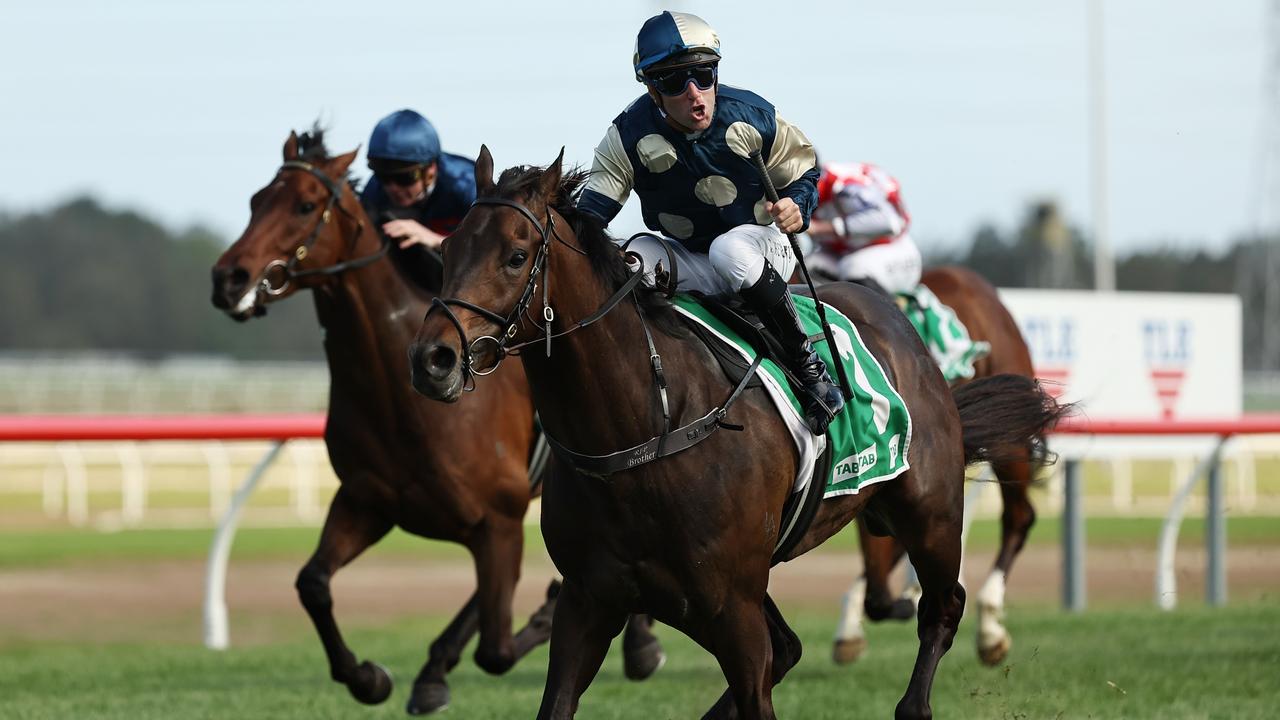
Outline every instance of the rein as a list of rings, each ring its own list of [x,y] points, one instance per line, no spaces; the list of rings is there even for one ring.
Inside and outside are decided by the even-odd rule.
[[[538,285],[538,274],[542,274],[543,320],[545,324],[545,353],[550,358],[552,340],[588,326],[603,318],[628,296],[632,296],[646,339],[651,367],[660,398],[664,422],[661,433],[640,444],[607,455],[587,455],[567,448],[544,429],[543,434],[554,451],[582,474],[603,478],[683,451],[699,443],[720,427],[740,431],[744,427],[723,422],[729,408],[742,394],[763,360],[764,353],[758,354],[747,371],[724,402],[694,421],[672,430],[665,373],[642,308],[633,292],[643,276],[643,267],[638,269],[592,314],[563,331],[552,334],[552,323],[555,316],[549,301],[548,273],[552,238],[585,257],[586,252],[568,243],[557,234],[551,210],[547,209],[545,226],[522,204],[500,197],[479,197],[472,206],[488,205],[509,207],[521,213],[538,232],[542,241],[529,273],[529,280],[511,312],[506,316],[457,298],[434,298],[428,316],[439,307],[453,325],[465,350],[461,359],[465,390],[475,390],[474,377],[493,373],[505,357],[540,340],[531,340],[508,347],[507,343],[515,336],[522,318],[526,316]],[[452,309],[453,306],[464,308],[498,324],[502,329],[497,337],[485,335],[470,342],[461,323]],[[477,371],[472,361],[475,346],[483,341],[494,342],[496,360],[491,368]],[[669,292],[675,293],[673,282]]]
[[[363,231],[364,222],[344,207],[339,201],[343,191],[338,183],[310,163],[294,160],[283,163],[276,176],[288,170],[301,170],[309,173],[322,183],[330,194],[320,219],[310,234],[290,255],[288,260],[278,259],[268,263],[264,270],[259,289],[268,296],[277,296],[285,292],[293,280],[314,276],[330,276],[366,266],[378,260],[388,252],[390,245],[390,238],[384,238],[379,249],[371,254],[322,267],[297,270],[297,264],[307,258],[320,233],[329,222],[335,205],[341,212],[357,222],[357,229],[351,240],[352,247]],[[278,285],[272,282],[273,275],[279,276]]]

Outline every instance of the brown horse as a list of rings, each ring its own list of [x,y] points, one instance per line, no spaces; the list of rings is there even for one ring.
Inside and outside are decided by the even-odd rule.
[[[708,717],[773,718],[771,689],[800,658],[800,644],[765,591],[784,504],[796,479],[798,454],[783,422],[761,389],[747,389],[721,420],[743,433],[702,429],[702,442],[676,454],[604,476],[573,471],[564,455],[546,481],[541,525],[548,549],[565,579],[555,613],[549,671],[539,718],[570,718],[629,612],[645,611],[688,634],[716,657],[730,686]],[[720,406],[733,388],[706,347],[693,338],[652,291],[625,292],[628,267],[614,242],[590,217],[576,212],[574,196],[586,173],[561,174],[560,159],[548,168],[511,168],[494,184],[492,158],[483,147],[475,171],[480,199],[445,246],[444,300],[428,314],[410,352],[414,387],[433,398],[456,402],[476,369],[500,362],[505,345],[525,346],[520,355],[547,434],[573,453],[606,454],[652,439],[669,407],[672,424],[683,424]],[[1043,432],[1057,417],[1056,405],[1031,380],[1009,376],[985,379],[952,394],[908,321],[893,305],[861,288],[839,283],[822,289],[822,299],[850,317],[901,393],[913,417],[914,436],[907,454],[911,468],[895,479],[823,502],[808,530],[786,559],[801,555],[824,541],[864,510],[900,539],[918,569],[923,589],[919,613],[920,649],[906,694],[897,706],[898,717],[930,717],[929,694],[938,662],[949,647],[964,608],[964,591],[958,581],[964,466]],[[660,356],[668,392],[655,390],[654,354]],[[657,441],[683,444],[693,431]]]
[[[1030,443],[992,467],[1002,496],[1001,542],[993,569],[976,597],[978,613],[977,652],[985,664],[996,665],[1006,657],[1012,640],[1003,623],[1005,584],[1014,561],[1024,545],[1036,516],[1027,494],[1037,464]],[[1030,352],[1013,317],[1000,300],[994,287],[977,273],[964,267],[946,266],[925,271],[921,282],[955,312],[974,340],[990,343],[991,352],[976,363],[974,379],[1007,374],[1035,377]],[[904,548],[892,538],[873,537],[860,523],[859,531],[864,563],[864,576],[856,580],[846,596],[843,616],[837,630],[833,656],[838,663],[854,662],[866,648],[861,622],[862,612],[871,620],[914,618],[916,608],[910,599],[893,597],[888,576],[903,556]]]
[[[284,299],[299,289],[310,288],[322,327],[332,383],[325,437],[331,463],[341,483],[329,509],[317,550],[297,576],[297,591],[323,642],[334,681],[344,683],[356,699],[368,704],[383,702],[393,689],[390,675],[376,663],[360,662],[344,642],[332,613],[331,576],[396,526],[415,535],[461,543],[474,557],[478,589],[430,648],[428,659],[415,681],[407,710],[416,714],[442,709],[450,699],[445,677],[477,629],[481,638],[474,659],[487,672],[501,673],[547,637],[557,583],[548,592],[548,600],[521,632],[512,636],[512,597],[520,572],[525,512],[533,494],[527,466],[534,440],[533,410],[524,373],[518,366],[501,369],[457,407],[450,408],[419,398],[407,388],[407,348],[433,296],[411,282],[366,214],[345,176],[357,152],[330,158],[318,129],[300,136],[291,133],[284,146],[284,163],[271,182],[252,197],[249,227],[213,268],[213,304],[239,321],[266,312],[264,303]],[[636,623],[628,638],[635,657],[628,656],[628,675],[648,674],[662,658],[646,624]]]

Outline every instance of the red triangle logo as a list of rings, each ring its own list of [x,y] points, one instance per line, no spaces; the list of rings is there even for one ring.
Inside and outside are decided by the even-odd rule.
[[[1151,368],[1150,373],[1161,409],[1163,418],[1170,419],[1174,416],[1177,401],[1185,376],[1185,370],[1181,368]]]

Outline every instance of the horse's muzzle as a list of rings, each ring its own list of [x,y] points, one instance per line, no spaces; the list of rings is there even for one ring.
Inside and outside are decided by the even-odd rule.
[[[448,345],[438,341],[412,343],[408,349],[411,381],[416,391],[429,398],[446,402],[455,402],[461,395],[463,388],[463,379],[462,364],[456,350]]]
[[[256,289],[251,286],[252,277],[249,271],[239,266],[216,266],[211,270],[212,288],[211,304],[239,321],[244,321],[257,314],[262,314],[257,307],[256,296]]]

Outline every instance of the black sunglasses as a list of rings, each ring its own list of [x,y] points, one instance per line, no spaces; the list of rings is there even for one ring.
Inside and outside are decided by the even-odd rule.
[[[422,178],[422,168],[415,168],[407,171],[389,172],[381,172],[375,173],[375,177],[384,185],[393,185],[401,187],[411,186]]]
[[[648,84],[664,96],[676,96],[682,94],[691,79],[701,91],[713,88],[718,76],[717,65],[709,64],[678,68],[668,71],[655,73],[647,76]]]

